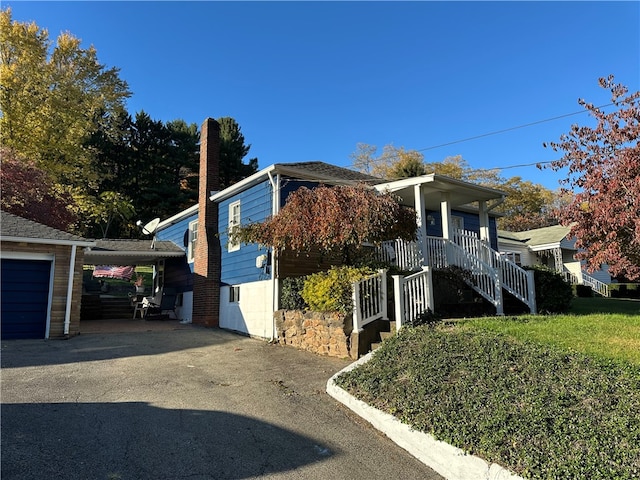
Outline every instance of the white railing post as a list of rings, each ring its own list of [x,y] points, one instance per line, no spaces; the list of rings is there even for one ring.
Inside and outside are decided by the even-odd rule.
[[[427,286],[426,290],[428,294],[427,303],[428,308],[433,312],[435,307],[434,301],[432,273],[432,268],[428,266],[423,266],[422,271],[427,272],[427,281],[426,279]]]
[[[359,285],[357,282],[354,286],[352,294],[353,306],[353,330],[358,332],[362,329],[361,325],[361,321],[362,317],[360,303],[360,292]]]
[[[535,272],[532,270],[526,270],[527,280],[528,298],[530,311],[533,315],[537,313],[536,297],[535,286]]]
[[[395,313],[396,331],[399,331],[402,326],[402,321],[404,317],[404,291],[402,283],[402,277],[398,275],[393,275],[394,291],[394,305]]]
[[[380,269],[379,272],[380,276],[379,281],[381,283],[380,288],[380,292],[381,312],[383,320],[389,320],[388,313],[388,302],[387,273],[387,269]]]

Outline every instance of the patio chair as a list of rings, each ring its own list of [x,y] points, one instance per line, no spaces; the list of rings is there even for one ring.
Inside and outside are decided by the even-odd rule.
[[[164,288],[162,294],[161,303],[159,304],[149,303],[148,311],[144,318],[148,320],[157,319],[171,318],[177,318],[175,311],[177,295],[175,288]]]

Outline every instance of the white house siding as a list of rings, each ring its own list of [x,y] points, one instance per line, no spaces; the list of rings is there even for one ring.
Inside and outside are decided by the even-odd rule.
[[[269,280],[245,283],[237,285],[240,290],[240,302],[230,302],[230,291],[232,287],[227,285],[221,287],[220,298],[220,327],[253,336],[266,339],[271,338],[273,331],[273,282]]]
[[[182,293],[182,300],[180,305],[177,305],[175,310],[177,318],[186,322],[190,322],[192,320],[193,304],[193,291],[186,291]]]

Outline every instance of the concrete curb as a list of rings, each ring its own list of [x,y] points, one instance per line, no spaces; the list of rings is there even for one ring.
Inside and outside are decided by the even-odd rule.
[[[344,390],[336,385],[335,380],[338,376],[359,366],[369,361],[375,352],[366,355],[337,373],[328,380],[326,390],[329,395],[346,406],[419,460],[447,479],[452,480],[525,480],[497,464],[491,464],[478,457],[466,454],[463,450],[436,439],[431,435],[413,430],[393,416],[372,407],[354,397]]]

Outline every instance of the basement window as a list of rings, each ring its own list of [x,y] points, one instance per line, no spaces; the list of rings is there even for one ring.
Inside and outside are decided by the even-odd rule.
[[[230,286],[229,289],[229,302],[232,303],[239,303],[240,299],[240,286]]]

